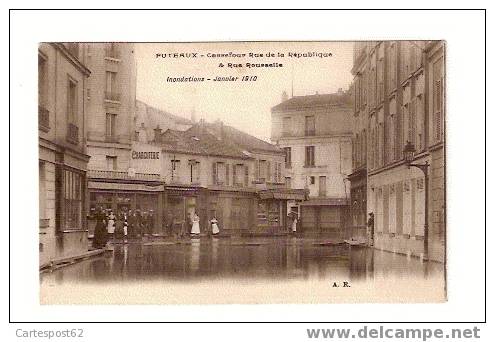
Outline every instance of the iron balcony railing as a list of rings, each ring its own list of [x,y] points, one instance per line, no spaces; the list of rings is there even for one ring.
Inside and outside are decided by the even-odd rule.
[[[41,106],[39,106],[38,116],[39,122],[39,129],[46,132],[49,131],[50,128],[49,123],[49,111],[45,108]]]
[[[149,181],[160,181],[160,174],[154,174],[136,173],[130,174],[129,172],[121,171],[94,170],[87,171],[90,178],[109,179],[131,179]]]

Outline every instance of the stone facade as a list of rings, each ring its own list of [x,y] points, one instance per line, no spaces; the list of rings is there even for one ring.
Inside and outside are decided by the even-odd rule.
[[[352,134],[352,111],[350,95],[340,90],[339,93],[333,94],[302,96],[297,96],[290,99],[284,98],[280,104],[272,108],[272,141],[286,152],[286,159],[284,165],[284,170],[286,181],[292,189],[307,189],[309,193],[309,200],[301,205],[315,208],[306,208],[306,217],[300,212],[303,230],[310,231],[325,231],[325,226],[330,230],[335,230],[347,224],[347,214],[350,190],[347,176],[351,170]],[[288,204],[293,209],[299,205],[293,202]]]
[[[38,58],[39,76],[38,80],[39,126],[39,211],[40,225],[39,238],[40,266],[49,264],[52,260],[79,255],[87,251],[86,209],[84,205],[86,189],[86,171],[89,157],[86,153],[85,140],[85,109],[84,100],[86,92],[87,78],[91,73],[82,62],[81,46],[76,43],[41,43],[38,49]]]
[[[375,214],[374,236],[368,231],[369,241],[375,240],[375,247],[395,252],[426,257],[433,260],[444,261],[444,176],[443,142],[444,118],[444,95],[443,42],[411,41],[355,42],[354,66],[352,71],[355,76],[352,88],[354,104],[353,171],[350,176],[352,188],[362,190],[362,184],[366,184],[366,206],[368,211]],[[415,167],[408,168],[404,159],[403,149],[409,141],[415,149],[414,164],[429,163],[428,174],[430,180],[427,185],[422,171]],[[425,192],[429,192],[428,230],[425,234]],[[358,224],[363,224],[362,207]],[[425,235],[429,235],[428,240],[425,244]]]

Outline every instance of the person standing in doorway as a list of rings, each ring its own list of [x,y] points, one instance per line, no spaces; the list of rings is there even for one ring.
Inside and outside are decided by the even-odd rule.
[[[369,240],[369,246],[373,246],[374,244],[374,213],[370,211],[369,216],[367,223],[369,233],[369,237],[368,242]]]
[[[213,235],[214,236],[218,234],[219,234],[220,230],[219,232],[218,222],[215,216],[214,216],[210,222],[211,222],[211,226],[212,230],[211,231]]]
[[[111,209],[108,216],[107,230],[108,236],[109,241],[111,239],[113,240],[115,229],[115,220],[116,218]]]
[[[298,217],[297,213],[295,213],[293,214],[292,229],[292,233],[295,234],[296,234],[298,221]]]
[[[191,235],[195,236],[200,234],[200,228],[199,224],[200,220],[198,215],[195,213],[194,213],[192,221],[192,224]]]
[[[107,240],[107,227],[106,216],[101,207],[96,211],[95,216],[96,222],[94,235],[92,244],[94,249],[95,248],[97,249],[105,247]]]

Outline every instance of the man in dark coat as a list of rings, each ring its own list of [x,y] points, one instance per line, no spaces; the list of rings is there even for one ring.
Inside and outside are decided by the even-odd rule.
[[[97,249],[105,247],[107,242],[107,219],[105,214],[102,210],[102,208],[98,208],[98,209],[95,215],[96,223],[92,246]]]

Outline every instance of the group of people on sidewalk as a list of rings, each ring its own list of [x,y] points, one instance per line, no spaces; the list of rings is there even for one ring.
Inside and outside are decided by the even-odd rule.
[[[95,248],[104,248],[110,240],[120,240],[126,244],[130,238],[143,238],[153,239],[153,228],[155,224],[154,216],[152,211],[147,212],[138,210],[121,211],[115,215],[112,209],[105,210],[100,207],[92,212],[89,218],[95,220],[95,227],[92,245]],[[189,233],[191,237],[196,237],[201,234],[200,223],[200,218],[196,213],[192,213],[189,224],[176,220],[172,220],[168,226],[168,231],[166,235],[175,235],[177,238],[186,236]],[[211,228],[207,234],[216,235],[220,233],[217,219],[214,217],[210,220]]]
[[[95,220],[95,228],[93,240],[93,248],[101,248],[105,247],[109,240],[120,239],[126,244],[129,238],[138,238],[147,237],[152,239],[153,237],[154,216],[152,211],[149,212],[137,210],[121,211],[115,215],[112,210],[104,210],[103,208],[99,208],[89,216],[90,218]]]

